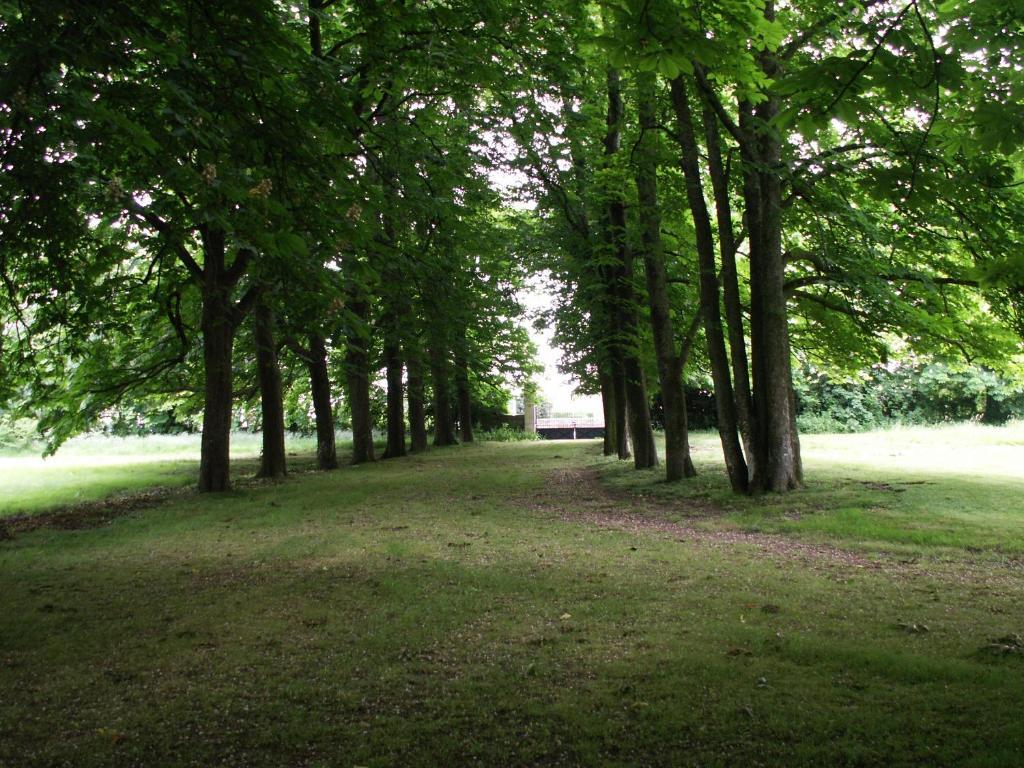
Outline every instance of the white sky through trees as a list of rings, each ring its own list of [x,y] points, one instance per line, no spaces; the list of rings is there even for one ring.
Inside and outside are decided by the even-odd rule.
[[[604,419],[600,395],[576,395],[575,390],[579,382],[558,370],[562,352],[553,344],[553,329],[548,327],[538,328],[535,324],[539,313],[552,307],[554,300],[543,278],[532,278],[519,296],[528,313],[526,325],[530,338],[537,347],[537,360],[545,369],[535,377],[541,402],[551,403],[551,416],[559,416]],[[489,167],[486,171],[491,185],[512,208],[533,209],[537,203],[525,193],[529,186],[527,176],[520,171],[510,170],[507,162]],[[518,150],[511,139],[492,134],[486,137],[489,151],[510,160]],[[514,392],[517,398],[522,392]]]

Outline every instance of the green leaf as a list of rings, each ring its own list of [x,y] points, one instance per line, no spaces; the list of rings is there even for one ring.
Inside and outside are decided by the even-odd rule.
[[[305,240],[301,237],[293,232],[282,232],[277,234],[276,241],[278,252],[282,255],[296,255],[305,258],[309,256],[309,252]]]

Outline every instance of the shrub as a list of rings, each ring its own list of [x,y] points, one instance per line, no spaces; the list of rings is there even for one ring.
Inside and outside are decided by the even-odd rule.
[[[508,426],[502,426],[492,430],[478,432],[474,437],[480,441],[503,442],[511,442],[541,440],[542,436],[535,432],[527,432],[523,430],[514,429]]]

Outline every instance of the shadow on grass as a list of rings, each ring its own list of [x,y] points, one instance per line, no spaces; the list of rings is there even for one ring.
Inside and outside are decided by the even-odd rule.
[[[562,447],[536,458],[520,451],[459,451],[254,487],[218,498],[185,499],[93,531],[40,532],[0,546],[0,635],[3,639],[1,722],[0,761],[24,766],[62,764],[333,765],[341,754],[352,764],[626,765],[825,764],[997,764],[1024,749],[1024,735],[1015,726],[1021,698],[1012,660],[976,660],[969,653],[1006,624],[991,608],[1011,608],[1020,595],[989,595],[982,606],[967,584],[933,601],[926,581],[899,583],[842,568],[818,573],[682,544],[564,523],[543,509],[524,509],[518,499],[542,487],[544,473],[583,455]],[[927,635],[909,635],[898,626],[904,619],[933,627]]]

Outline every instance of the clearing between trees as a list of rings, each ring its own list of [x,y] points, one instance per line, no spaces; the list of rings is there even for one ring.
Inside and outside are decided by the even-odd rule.
[[[711,435],[697,436],[693,453],[700,477],[684,485],[662,483],[659,471],[624,471],[593,442],[487,443],[436,450],[404,459],[245,485],[217,499],[184,491],[76,531],[42,527],[0,542],[0,765],[624,765],[1019,765],[1024,752],[1021,728],[1024,540],[1021,531],[1020,429],[954,429],[808,438],[804,455],[816,478],[796,493],[759,499],[730,494]],[[969,463],[987,460],[987,476]]]

